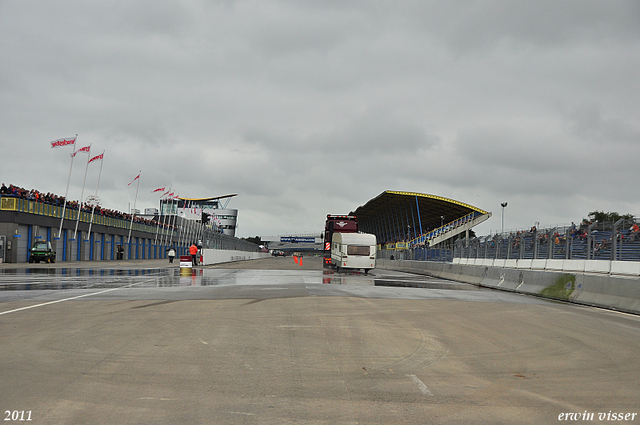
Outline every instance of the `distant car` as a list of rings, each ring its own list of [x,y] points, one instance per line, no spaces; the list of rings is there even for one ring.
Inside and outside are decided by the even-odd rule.
[[[30,263],[44,261],[47,263],[55,263],[56,253],[52,249],[51,243],[48,241],[36,241],[31,250],[29,261]]]
[[[283,251],[277,250],[273,250],[272,252],[272,256],[285,256],[285,253]]]

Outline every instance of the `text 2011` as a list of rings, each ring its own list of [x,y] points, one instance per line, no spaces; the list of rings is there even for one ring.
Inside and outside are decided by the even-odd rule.
[[[4,412],[5,414],[4,421],[31,421],[31,411],[19,411],[17,410],[11,411],[8,410]]]

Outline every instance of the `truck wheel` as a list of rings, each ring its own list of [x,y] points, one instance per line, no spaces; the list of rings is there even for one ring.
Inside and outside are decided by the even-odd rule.
[[[29,263],[33,263],[34,262],[34,258],[32,257],[29,258]]]
[[[51,258],[50,261],[51,263],[55,263],[55,258]]]

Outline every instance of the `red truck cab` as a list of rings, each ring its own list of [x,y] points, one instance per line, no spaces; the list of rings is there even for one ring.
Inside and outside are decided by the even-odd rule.
[[[324,237],[324,267],[330,267],[332,263],[331,260],[331,246],[333,234],[334,232],[347,233],[358,233],[358,224],[356,216],[344,215],[334,215],[328,214],[325,224]]]

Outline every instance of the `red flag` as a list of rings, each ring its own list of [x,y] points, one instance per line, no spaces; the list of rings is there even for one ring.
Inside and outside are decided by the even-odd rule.
[[[140,178],[140,173],[127,185],[129,186],[138,179]]]
[[[71,145],[75,145],[76,137],[71,137],[73,138],[65,138],[56,140],[51,142],[51,147],[54,148]]]
[[[160,187],[162,188],[158,188],[152,191],[152,193],[158,192],[160,191],[164,191],[165,189],[165,187]]]
[[[90,153],[90,149],[91,145],[81,148],[74,152],[72,156],[74,156],[74,158],[76,154],[80,152],[86,152],[88,154]]]
[[[103,153],[94,157],[89,160],[89,164],[90,163],[97,160],[103,160],[104,152]]]

